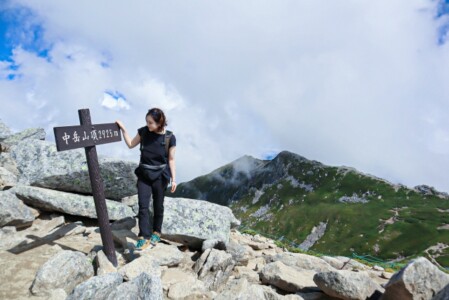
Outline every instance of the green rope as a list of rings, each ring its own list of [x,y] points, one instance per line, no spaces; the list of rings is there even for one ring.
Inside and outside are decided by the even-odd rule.
[[[296,249],[301,252],[310,254],[316,256],[328,256],[333,257],[337,255],[324,254],[311,250],[304,250],[300,248],[298,244],[284,237],[278,237],[268,233],[261,232],[245,226],[242,223],[239,227],[239,231],[244,232],[258,234],[267,237],[271,238],[272,240],[282,242],[280,243],[291,245],[289,246]],[[373,264],[378,265],[384,268],[390,268],[395,269],[402,268],[405,264],[390,262],[385,261],[379,258],[374,257],[370,255],[359,255],[356,253],[352,253],[352,255],[350,258],[356,259],[360,261],[363,261],[369,264]]]

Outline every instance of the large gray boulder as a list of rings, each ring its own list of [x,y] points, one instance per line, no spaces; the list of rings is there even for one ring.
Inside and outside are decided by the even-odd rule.
[[[211,290],[220,290],[229,277],[235,265],[235,263],[232,258],[232,255],[220,250],[212,249],[207,249],[196,262],[194,266],[195,271],[198,275],[198,279],[204,282],[207,288]]]
[[[143,300],[163,300],[163,293],[162,284],[160,276],[153,274],[149,274],[145,272],[141,272],[139,276],[135,277],[132,281],[123,283],[117,287],[109,295],[107,299],[110,300],[132,300],[136,299]]]
[[[94,270],[92,265],[83,253],[69,250],[63,250],[56,254],[40,267],[32,284],[31,289],[32,294],[40,296],[48,296],[51,290],[62,289],[69,295],[77,285],[91,278],[94,274]]]
[[[45,140],[45,136],[46,136],[44,129],[40,128],[30,128],[15,134],[9,136],[0,142],[1,150],[1,152],[6,152],[10,151],[10,148],[15,145],[23,141],[27,142],[33,140]]]
[[[52,190],[43,188],[20,185],[18,185],[9,190],[17,195],[17,197],[30,206],[38,208],[42,210],[53,212],[59,212],[72,215],[86,217],[96,219],[97,217],[94,200],[92,196],[86,196]],[[135,216],[131,208],[118,202],[110,200],[106,200],[106,204],[110,221],[111,220],[118,220],[127,217]]]
[[[0,119],[0,142],[12,135],[12,132],[10,128]]]
[[[295,267],[288,266],[284,264],[280,261],[276,261],[268,264],[264,266],[260,273],[260,279],[263,284],[269,284],[287,292],[294,293],[298,292],[302,290],[316,287],[312,277],[317,273],[311,270],[301,270]]]
[[[93,277],[82,283],[78,285],[66,299],[67,300],[85,300],[90,299],[101,300],[107,300],[112,291],[122,283],[123,279],[121,275],[117,273],[109,273],[107,274]]]
[[[84,149],[77,149],[58,152],[55,144],[46,141],[34,140],[28,140],[20,142],[11,148],[10,153],[17,166],[19,173],[19,183],[23,184],[48,188],[63,191],[80,193],[85,194],[92,194],[91,186]],[[127,196],[134,195],[137,193],[136,183],[137,179],[134,173],[137,163],[110,158],[100,157],[99,158],[100,172],[104,185],[105,196],[110,199],[119,200]]]
[[[419,257],[408,264],[402,269],[399,272],[395,273],[385,287],[385,292],[381,300],[405,299],[430,299],[449,284],[449,275],[441,271],[434,265],[424,257]]]
[[[372,280],[366,272],[355,272],[347,270],[340,270],[338,271],[322,272],[315,275],[313,279],[317,286],[328,295],[334,297],[344,299],[366,299],[377,293],[379,296],[383,289],[383,288]]]
[[[17,198],[15,194],[9,191],[0,192],[0,227],[10,225],[8,226],[24,227],[29,225],[33,222],[35,218],[31,209],[27,206],[19,199]]]
[[[308,270],[313,270],[319,272],[333,271],[336,269],[325,261],[318,257],[313,256],[300,253],[280,253],[270,258],[271,262],[280,261],[288,266],[295,267]]]
[[[202,243],[206,240],[216,239],[225,246],[229,243],[230,229],[239,225],[240,223],[233,214],[230,208],[216,204],[211,203],[206,201],[183,198],[175,198],[165,197],[164,204],[164,219],[162,227],[162,237],[170,240],[188,245],[194,249],[202,250]],[[150,211],[152,211],[152,205],[150,205]]]

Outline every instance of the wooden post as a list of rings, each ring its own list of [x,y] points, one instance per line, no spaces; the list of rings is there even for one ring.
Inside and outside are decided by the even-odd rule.
[[[103,181],[101,177],[96,149],[96,145],[119,141],[121,141],[120,129],[116,123],[100,124],[95,125],[91,123],[91,118],[89,109],[80,109],[78,111],[80,122],[79,126],[54,127],[54,131],[57,149],[59,151],[68,150],[78,148],[85,148],[85,151],[91,185],[96,211],[104,253],[112,264],[117,268],[117,261],[113,239],[109,221],[104,191]]]
[[[96,148],[96,146],[85,147],[85,151],[91,185],[100,231],[102,241],[104,248],[104,253],[112,264],[116,267],[117,265],[117,261],[114,244],[110,227],[104,192],[104,187],[100,172]],[[86,126],[90,126],[92,125],[90,113],[89,109],[79,109],[79,114],[80,124]],[[91,129],[95,129],[93,125]]]

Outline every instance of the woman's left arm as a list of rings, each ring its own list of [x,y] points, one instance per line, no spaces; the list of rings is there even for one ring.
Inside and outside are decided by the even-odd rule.
[[[171,146],[169,150],[169,165],[171,173],[172,179],[171,193],[174,193],[176,189],[177,184],[176,183],[176,172],[175,159],[175,155],[176,147],[175,146]]]

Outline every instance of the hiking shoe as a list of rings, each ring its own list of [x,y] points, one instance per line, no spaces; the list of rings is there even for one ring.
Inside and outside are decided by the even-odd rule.
[[[145,249],[151,245],[151,243],[149,239],[139,238],[135,246],[135,250],[143,250]]]
[[[155,233],[153,233],[150,239],[150,244],[151,242],[152,247],[156,246],[157,243],[161,241],[159,240],[161,240],[159,235]]]

